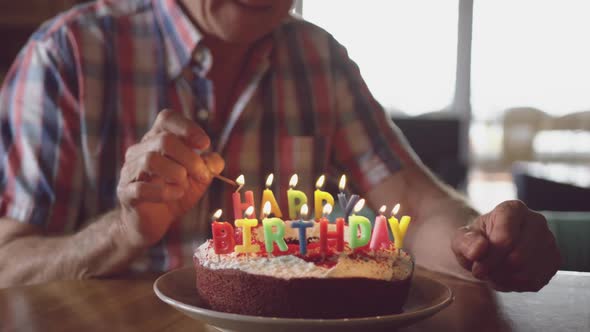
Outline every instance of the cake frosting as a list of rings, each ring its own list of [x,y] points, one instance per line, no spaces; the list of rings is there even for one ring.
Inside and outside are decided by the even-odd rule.
[[[233,253],[225,255],[216,255],[209,240],[200,246],[195,253],[195,257],[201,262],[204,267],[214,270],[225,269],[235,269],[252,274],[269,276],[288,280],[294,278],[368,278],[382,280],[398,280],[406,278],[411,272],[410,256],[403,252],[398,253],[394,250],[387,250],[383,249],[376,253],[369,252],[359,253],[345,252],[326,258],[326,261],[310,261],[296,255],[291,254],[271,257],[267,255],[248,255]]]

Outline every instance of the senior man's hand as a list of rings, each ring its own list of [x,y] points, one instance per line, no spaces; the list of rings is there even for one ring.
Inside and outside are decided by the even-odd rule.
[[[546,285],[559,268],[561,259],[554,237],[548,228],[546,220],[542,215],[527,208],[525,204],[519,201],[506,201],[497,206],[493,211],[478,218],[470,225],[457,230],[452,243],[452,248],[460,264],[477,278],[488,281],[495,289],[502,291],[537,291]]]
[[[117,190],[118,196],[121,206],[121,220],[125,236],[134,246],[145,247],[151,245],[160,240],[174,220],[182,216],[202,197],[215,175],[220,173],[224,167],[224,160],[217,153],[207,153],[200,155],[193,149],[206,150],[210,144],[210,139],[199,126],[178,112],[166,110],[160,112],[153,126],[140,142],[130,147],[126,153]]]

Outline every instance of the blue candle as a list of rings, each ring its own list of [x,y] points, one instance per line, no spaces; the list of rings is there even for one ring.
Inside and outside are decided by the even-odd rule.
[[[350,200],[346,198],[346,194],[344,192],[346,184],[346,176],[342,174],[339,184],[340,193],[337,195],[338,197],[339,204],[344,214],[344,218],[347,224],[349,223],[349,218],[355,206],[358,202],[360,198],[359,196],[354,194],[350,196]]]
[[[301,220],[292,222],[291,225],[292,228],[298,228],[299,244],[300,255],[306,255],[307,251],[307,244],[306,229],[313,226],[313,221],[307,222],[305,220],[308,214],[308,208],[307,204],[303,204],[301,208],[300,215]]]

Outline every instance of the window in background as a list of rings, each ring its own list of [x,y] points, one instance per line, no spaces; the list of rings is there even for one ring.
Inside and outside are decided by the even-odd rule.
[[[558,117],[581,110],[590,110],[590,44],[588,40],[590,36],[590,1],[584,0],[559,1],[553,0],[523,0],[517,1],[498,0],[494,1],[478,1],[474,2],[471,80],[471,105],[473,122],[471,126],[471,140],[476,164],[502,168],[509,167],[515,160],[528,159],[547,161],[557,159],[573,162],[581,158],[566,157],[580,151],[568,149],[563,143],[568,141],[574,133],[567,133],[567,129],[583,129],[579,124],[571,128],[558,127],[565,130],[545,135],[544,131],[558,126]],[[514,140],[524,135],[523,130],[511,128],[511,119],[516,117],[522,124],[539,130],[522,142]],[[589,149],[577,154],[587,156]],[[520,146],[521,150],[513,150],[513,146]]]
[[[348,0],[323,0],[319,1],[303,1],[302,12],[304,18],[320,26],[329,32],[348,49],[349,55],[358,65],[369,88],[378,101],[389,111],[399,111],[411,115],[443,110],[449,107],[454,97],[457,54],[458,0],[446,1],[404,1],[400,0],[363,2]]]
[[[590,45],[588,41],[590,37],[590,0],[557,1],[553,0],[496,0],[474,2],[473,23],[472,62],[472,112],[475,119],[499,119],[507,108],[521,106],[534,107],[553,115],[562,115],[575,111],[590,109]]]

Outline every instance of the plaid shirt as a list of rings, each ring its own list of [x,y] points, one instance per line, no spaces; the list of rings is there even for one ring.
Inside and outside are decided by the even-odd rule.
[[[335,191],[339,174],[349,175],[350,189],[362,195],[373,188],[411,159],[403,139],[365,85],[356,66],[348,57],[345,49],[323,30],[300,19],[289,18],[250,54],[248,69],[239,80],[228,115],[216,113],[211,82],[205,77],[213,59],[201,40],[201,34],[174,0],[139,0],[109,1],[105,0],[74,8],[42,26],[24,47],[7,76],[0,95],[0,215],[41,227],[48,234],[68,234],[76,231],[98,216],[118,206],[116,188],[126,149],[140,140],[149,129],[159,111],[168,108],[180,111],[201,125],[211,136],[214,148],[224,157],[227,165],[224,174],[232,179],[243,173],[246,178],[246,189],[254,189],[257,206],[267,174],[274,173],[275,181],[272,188],[280,204],[285,206],[289,177],[296,172],[301,180],[298,187],[311,197],[315,181],[320,174],[326,174],[329,190]],[[209,214],[217,208],[223,208],[228,219],[232,216],[231,189],[215,180],[207,195],[185,216],[172,226],[164,238],[135,262],[135,269],[165,270],[178,267],[190,260],[195,243],[207,237]]]

